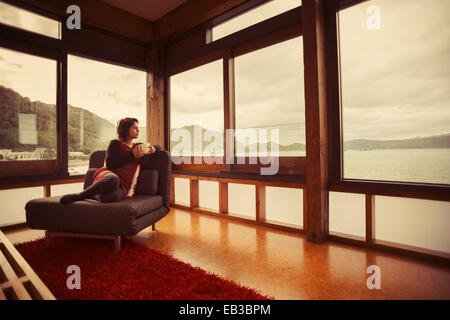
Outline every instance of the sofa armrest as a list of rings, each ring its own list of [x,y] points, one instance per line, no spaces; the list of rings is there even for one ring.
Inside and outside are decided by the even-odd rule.
[[[161,149],[152,154],[149,154],[142,157],[140,162],[141,164],[141,170],[149,169],[152,170],[156,170],[159,172],[158,191],[158,195],[161,195],[163,198],[163,206],[169,208],[170,204],[171,175],[172,173],[172,164],[171,157],[168,151]]]

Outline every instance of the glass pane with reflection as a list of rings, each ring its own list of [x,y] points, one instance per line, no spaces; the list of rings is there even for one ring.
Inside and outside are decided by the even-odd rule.
[[[301,0],[270,0],[252,9],[213,27],[212,30],[212,41],[214,41],[236,32],[258,23],[294,8],[301,6]]]
[[[146,115],[146,72],[79,57],[69,54],[68,59],[68,137],[69,159],[69,173],[73,175],[85,174],[88,168],[90,154],[97,150],[106,150],[110,140],[118,138],[116,127],[119,120],[126,117],[136,118],[139,123],[139,136],[136,142],[147,142]]]
[[[450,45],[448,12],[450,12],[450,0],[432,0],[428,1],[416,0],[370,0],[343,10],[339,14],[342,106],[343,120],[343,148],[344,178],[444,184],[450,184]]]
[[[52,60],[3,48],[0,49],[0,166],[2,161],[29,160],[47,160],[56,159],[57,149],[56,92],[56,84],[57,62]]]
[[[224,151],[223,134],[224,130],[223,101],[223,64],[222,60],[218,60],[193,69],[174,75],[170,77],[170,128],[171,132],[170,145],[171,154],[179,156],[203,155],[206,156],[223,156]]]
[[[14,6],[0,1],[0,23],[2,23],[11,26],[47,36],[58,39],[61,39],[61,24],[59,21],[34,13]]]
[[[236,144],[235,148],[237,156],[262,156],[273,154],[278,150],[280,156],[305,156],[305,120],[303,50],[302,38],[298,37],[235,58],[235,98],[236,120]]]

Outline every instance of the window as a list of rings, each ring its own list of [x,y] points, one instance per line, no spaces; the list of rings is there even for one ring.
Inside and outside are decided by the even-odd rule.
[[[85,174],[88,167],[90,154],[97,150],[106,150],[110,140],[117,138],[116,126],[119,120],[126,117],[137,118],[139,122],[140,134],[137,141],[147,142],[146,118],[146,76],[145,72],[79,57],[69,54],[68,59],[68,139],[69,161],[69,173],[73,175],[80,174]]]
[[[57,62],[52,60],[2,48],[0,48],[0,115],[0,161],[45,160],[54,160],[57,156],[56,86]]]
[[[0,2],[0,23],[37,33],[57,39],[61,39],[61,23],[58,21],[28,11],[2,2]]]
[[[170,117],[171,139],[170,149],[172,155],[181,156],[223,156],[224,152],[223,134],[224,130],[223,99],[223,65],[222,60],[218,60],[193,69],[174,75],[170,77]],[[196,139],[202,143],[195,143]]]
[[[235,148],[237,156],[264,156],[270,152],[274,153],[273,145],[278,144],[279,156],[305,156],[305,113],[303,72],[303,49],[301,36],[281,43],[240,56],[235,58],[235,97],[236,119],[236,144]],[[261,135],[267,137],[267,146],[264,146],[265,142]],[[279,138],[277,142],[275,132],[278,128]],[[256,133],[253,137],[251,132]]]
[[[301,0],[270,0],[260,5],[253,9],[243,13],[213,27],[212,30],[212,41],[214,41],[255,24],[292,9],[301,6]]]
[[[448,35],[450,24],[447,15],[450,10],[450,2],[446,0],[401,0],[395,1],[373,0],[342,10],[339,14],[343,140],[343,178],[445,184],[450,184],[450,63],[450,41]]]

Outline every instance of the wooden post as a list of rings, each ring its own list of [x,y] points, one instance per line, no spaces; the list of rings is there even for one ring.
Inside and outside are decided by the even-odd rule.
[[[231,165],[227,163],[227,158],[232,159],[235,155],[234,149],[234,145],[235,141],[228,141],[230,149],[227,148],[227,140],[226,129],[235,129],[235,106],[234,91],[235,93],[234,84],[234,60],[231,54],[231,50],[229,48],[225,54],[223,61],[223,72],[224,94],[224,131],[223,135],[224,147],[224,162],[223,169],[227,171],[231,170]]]
[[[44,187],[44,197],[51,197],[51,186],[50,184],[46,184],[42,187]]]
[[[116,251],[120,251],[121,249],[121,236],[116,236],[114,239],[115,252]]]
[[[168,141],[165,141],[165,129],[166,125],[165,108],[164,100],[165,96],[164,53],[163,45],[154,41],[147,54],[147,134],[148,142],[159,145],[164,149],[169,150]]]
[[[305,113],[306,135],[306,204],[305,231],[309,242],[322,243],[328,240],[328,167],[327,115],[326,96],[326,86],[324,34],[324,19],[323,0],[302,0],[302,25],[303,31],[305,83],[305,102],[306,108]]]
[[[371,194],[366,194],[365,196],[366,202],[365,200],[366,214],[366,244],[370,244],[374,243],[375,235],[375,196]]]
[[[228,183],[219,181],[219,212],[223,214],[227,214],[228,212]]]
[[[266,213],[266,207],[265,203],[266,195],[265,185],[261,184],[258,184],[254,187],[256,187],[256,221],[259,222],[263,222],[265,221]]]
[[[199,206],[199,199],[198,180],[196,179],[190,179],[190,207],[191,209],[196,208]]]
[[[171,177],[171,183],[170,200],[170,204],[174,204],[175,202],[175,182],[174,177]]]
[[[46,247],[50,247],[51,245],[52,240],[51,235],[52,234],[48,231],[46,231],[45,234],[45,239]]]

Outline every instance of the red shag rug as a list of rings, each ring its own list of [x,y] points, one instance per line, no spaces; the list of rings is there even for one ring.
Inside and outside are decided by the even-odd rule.
[[[122,238],[122,251],[114,251],[113,241],[103,240],[55,237],[52,241],[52,246],[47,248],[43,239],[16,245],[17,249],[54,295],[57,299],[66,300],[76,299],[95,300],[105,299],[110,300],[122,299],[189,300],[193,299],[204,300],[242,300],[272,299],[259,294],[253,289],[240,285],[156,251],[127,238]],[[73,272],[67,273],[67,268],[71,265],[76,265],[80,267],[80,279],[81,289],[68,289],[66,282]]]

